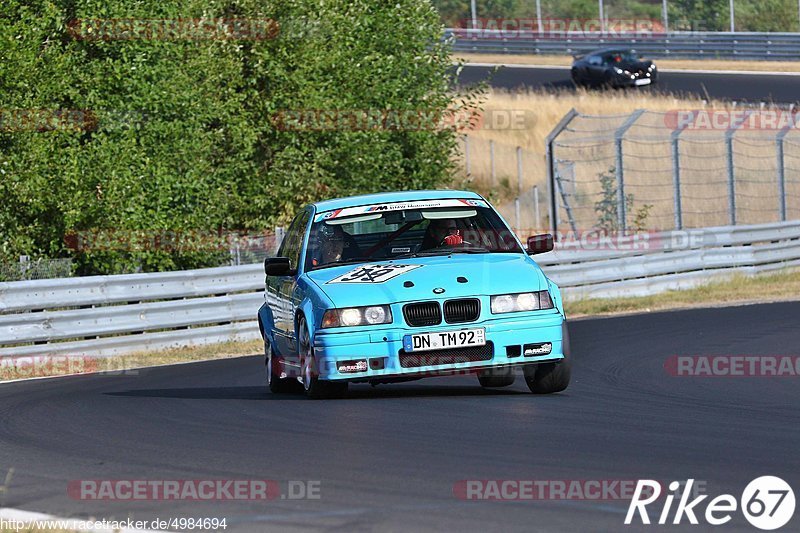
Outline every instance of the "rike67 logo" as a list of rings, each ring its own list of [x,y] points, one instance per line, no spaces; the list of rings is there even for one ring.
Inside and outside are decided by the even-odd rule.
[[[762,476],[751,481],[745,488],[739,500],[729,494],[720,495],[707,502],[704,513],[700,512],[701,504],[709,495],[699,495],[690,501],[694,479],[689,479],[681,492],[682,483],[674,481],[668,485],[669,492],[664,499],[663,507],[657,519],[657,524],[663,525],[669,523],[676,525],[681,524],[684,517],[690,524],[699,525],[698,515],[708,524],[716,526],[725,524],[731,520],[734,513],[740,508],[748,522],[755,527],[762,530],[775,530],[787,524],[793,516],[796,502],[794,493],[790,485],[780,478],[772,476]],[[662,495],[662,485],[656,480],[639,480],[625,518],[625,524],[630,525],[636,517],[644,524],[652,524],[647,507],[657,501]],[[679,500],[673,514],[672,507],[677,495]]]

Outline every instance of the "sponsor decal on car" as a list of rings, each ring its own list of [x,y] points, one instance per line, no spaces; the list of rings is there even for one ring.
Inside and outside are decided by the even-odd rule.
[[[377,213],[413,209],[443,208],[462,207],[489,207],[485,201],[476,199],[443,199],[441,200],[426,200],[381,204],[344,208],[327,212],[317,215],[316,221],[327,220],[349,216],[370,213]]]
[[[421,265],[393,264],[369,264],[363,265],[327,282],[328,283],[383,283],[393,278],[423,266]]]

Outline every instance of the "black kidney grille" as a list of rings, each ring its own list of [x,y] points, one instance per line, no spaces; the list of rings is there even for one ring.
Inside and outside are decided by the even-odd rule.
[[[444,313],[445,321],[449,324],[463,323],[476,321],[479,317],[480,311],[480,301],[477,299],[460,299],[456,300],[449,300],[444,303]]]
[[[403,308],[403,313],[406,323],[412,326],[418,327],[425,326],[431,326],[440,324],[442,319],[441,310],[438,302],[422,302],[418,303],[407,304]]]

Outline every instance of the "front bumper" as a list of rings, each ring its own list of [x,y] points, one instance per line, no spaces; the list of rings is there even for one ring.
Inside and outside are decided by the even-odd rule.
[[[620,87],[624,87],[645,86],[653,84],[657,82],[658,76],[657,71],[651,71],[649,77],[646,72],[641,74],[635,73],[631,79],[631,75],[619,74],[615,74],[614,85]]]
[[[387,329],[371,327],[344,333],[321,330],[316,333],[314,340],[315,355],[321,380],[380,381],[395,378],[409,378],[456,373],[467,373],[548,361],[557,361],[564,358],[563,338],[566,325],[565,319],[557,309],[525,313],[511,313],[505,316],[465,324],[410,328],[391,326]],[[408,354],[403,350],[403,336],[415,333],[432,333],[474,328],[485,327],[487,346],[491,344],[491,349],[484,350],[481,360],[452,362],[451,357],[439,356],[445,352],[412,352]],[[524,350],[525,345],[541,346],[551,344],[550,352],[542,355],[525,355]]]

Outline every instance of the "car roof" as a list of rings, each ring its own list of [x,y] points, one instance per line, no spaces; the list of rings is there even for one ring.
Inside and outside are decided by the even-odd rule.
[[[367,205],[422,200],[447,199],[483,199],[480,195],[474,192],[454,190],[423,190],[419,191],[403,191],[387,192],[363,195],[327,200],[319,202],[313,204],[317,212],[321,212],[350,207],[354,207]]]

